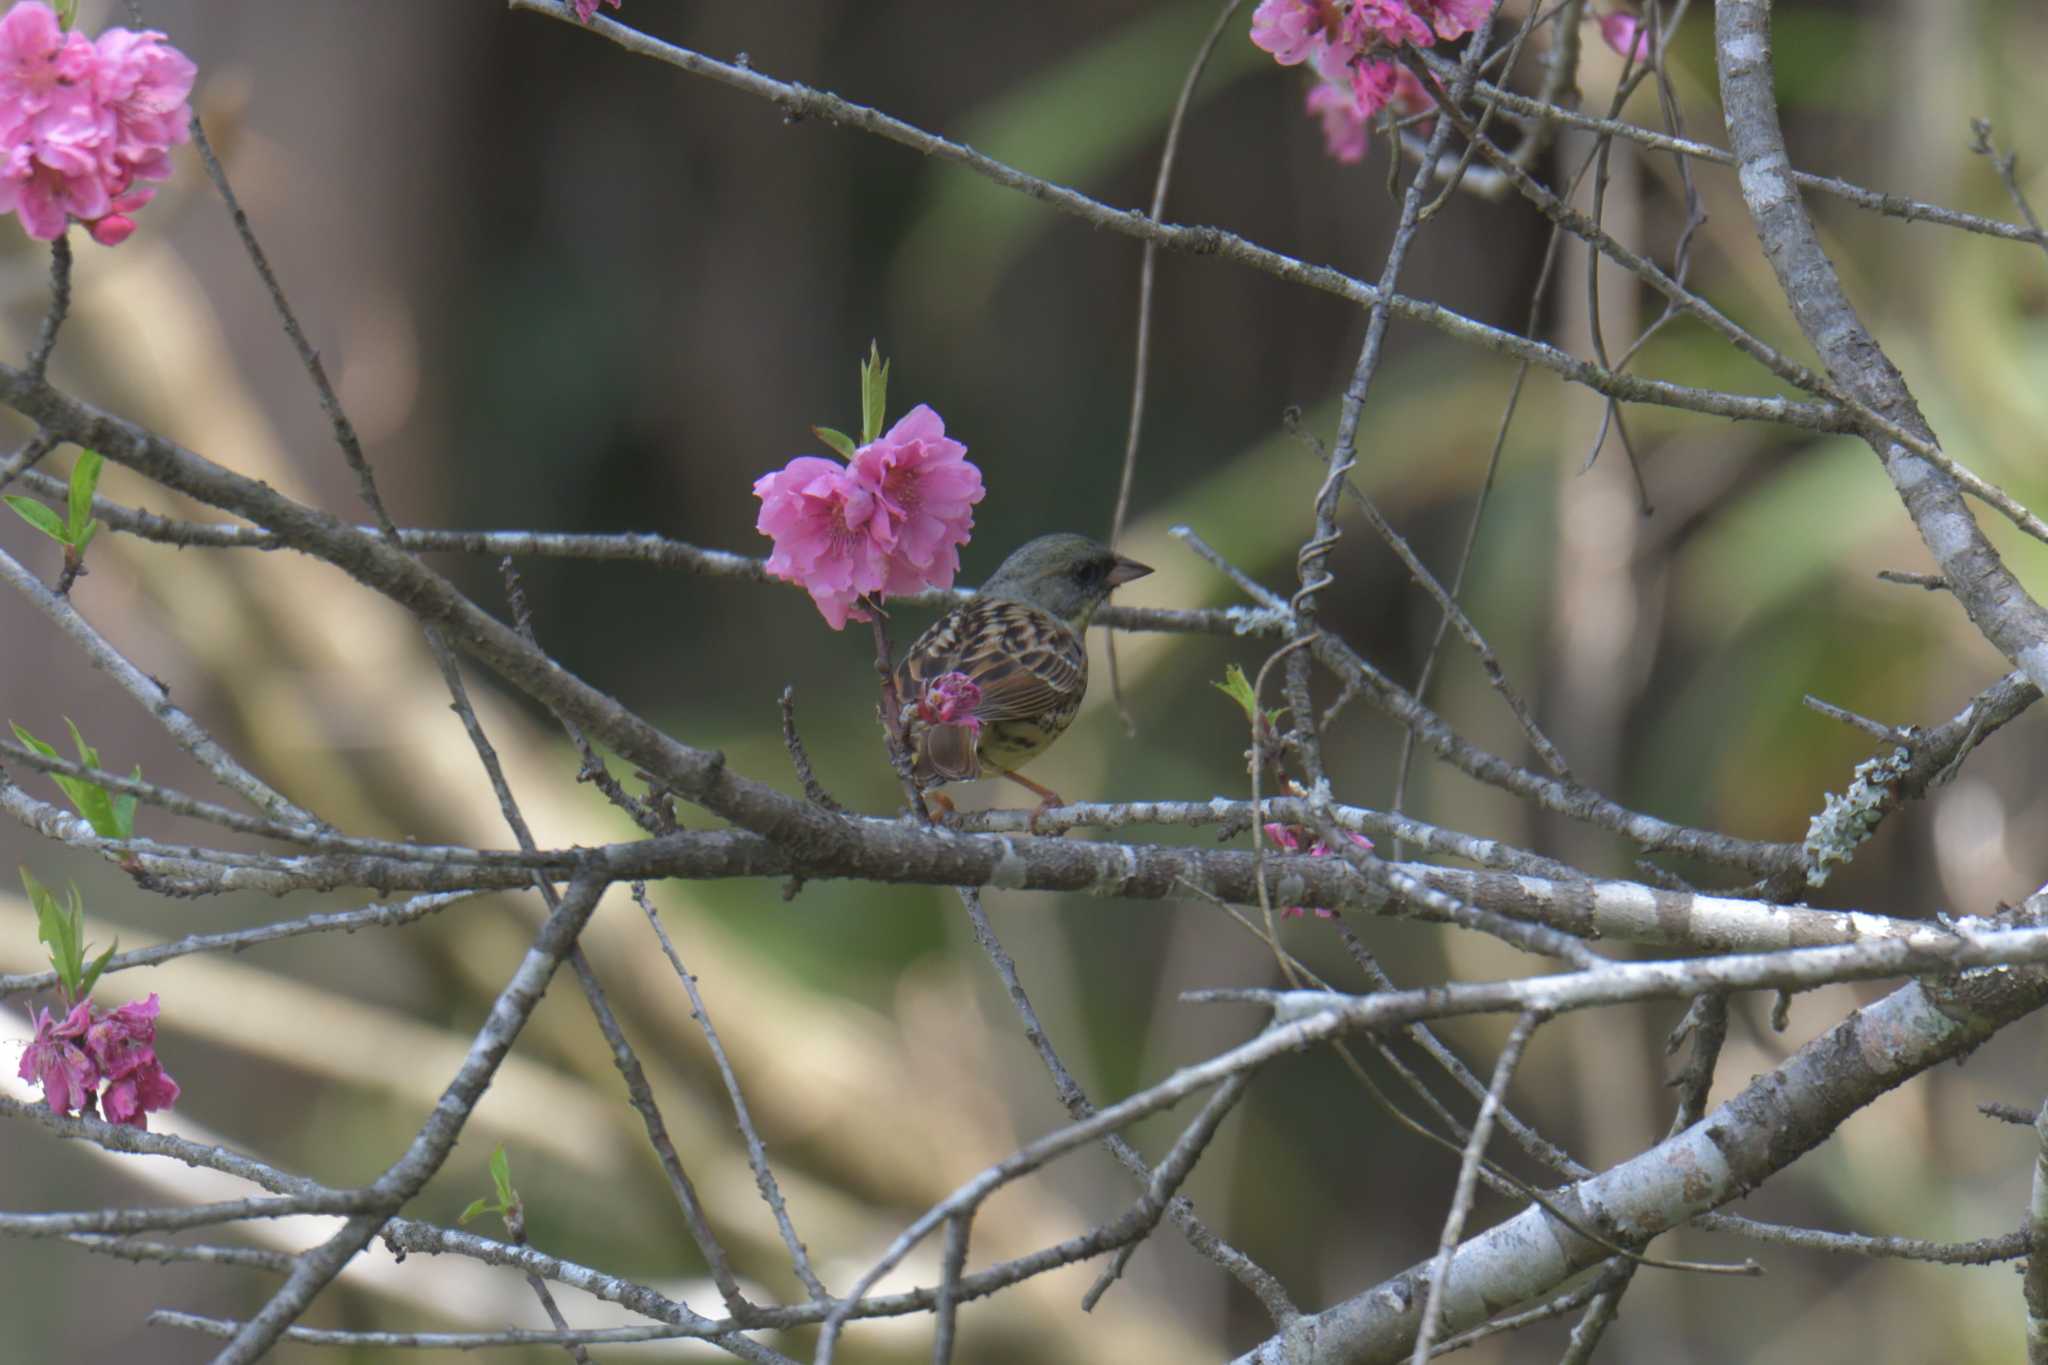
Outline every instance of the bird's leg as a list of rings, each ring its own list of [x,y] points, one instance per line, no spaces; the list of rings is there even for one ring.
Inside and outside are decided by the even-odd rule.
[[[1013,770],[1000,769],[1004,776],[1040,796],[1040,805],[1032,814],[1027,824],[1033,834],[1038,834],[1037,821],[1049,810],[1066,804],[1063,797],[1055,791]]]
[[[955,806],[949,797],[939,791],[927,789],[923,793],[924,800],[934,822],[951,827],[955,824],[957,813]]]

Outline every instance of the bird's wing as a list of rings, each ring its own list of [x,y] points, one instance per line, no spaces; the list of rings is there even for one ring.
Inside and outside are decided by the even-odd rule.
[[[937,622],[913,645],[900,668],[899,685],[907,701],[916,698],[934,680],[949,672],[961,672],[982,690],[975,715],[984,722],[1032,720],[1077,701],[1086,686],[1086,649],[1078,636],[1055,617],[1023,603],[997,598],[967,602]]]

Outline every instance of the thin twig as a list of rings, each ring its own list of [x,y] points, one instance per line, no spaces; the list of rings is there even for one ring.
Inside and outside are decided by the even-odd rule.
[[[2026,1229],[2033,1252],[2029,1257],[2022,1283],[2025,1314],[2028,1365],[2048,1365],[2048,1102],[2044,1102],[2034,1125],[2036,1140],[2027,1216]]]
[[[847,808],[835,800],[817,778],[810,759],[796,727],[794,708],[794,685],[786,685],[780,697],[783,738],[794,768],[808,800],[826,810],[836,813],[844,813]]]
[[[1896,744],[1909,744],[1909,737],[1896,727],[1889,726],[1820,699],[1810,694],[1803,694],[1801,699],[1803,705],[1819,714],[1840,722],[1879,740]]]
[[[1131,401],[1125,451],[1114,508],[1109,543],[1113,549],[1120,544],[1134,484],[1151,355],[1151,334],[1158,242],[1148,239],[1142,249]],[[1243,0],[1226,0],[1191,63],[1168,123],[1148,216],[1155,223],[1161,222],[1185,119],[1200,78],[1227,26]],[[1114,631],[1106,635],[1106,654],[1113,698],[1127,735],[1136,736],[1136,726],[1123,697],[1115,636]]]
[[[2048,234],[2043,233],[2041,224],[2019,184],[2016,173],[2017,153],[1999,153],[1992,141],[1993,128],[1989,119],[1972,118],[1973,139],[1970,150],[1986,157],[2032,233],[2034,241],[2048,254]]]
[[[1440,1238],[1437,1256],[1429,1275],[1429,1288],[1412,1356],[1412,1365],[1426,1365],[1442,1308],[1453,1253],[1462,1237],[1465,1222],[1470,1212],[1480,1163],[1509,1082],[1532,1033],[1544,1021],[1541,1013],[1524,1013],[1512,1029],[1496,1065],[1493,1080],[1480,1107],[1462,1157],[1452,1202]]]
[[[1157,1224],[1220,1125],[1250,1085],[1249,1073],[1232,1077],[1213,1094],[1157,1168],[1139,1205],[1143,1232],[1121,1248],[1081,1301],[1082,1310],[1091,1312],[1110,1287],[1121,1277],[1143,1239]]]
[[[59,234],[51,243],[50,280],[50,302],[27,360],[26,371],[39,383],[46,375],[48,363],[56,345],[60,328],[68,315],[71,301],[71,277],[73,258],[68,233]]]
[[[815,1302],[829,1301],[833,1297],[813,1270],[806,1247],[794,1227],[736,1075],[703,1002],[696,978],[686,970],[647,895],[644,883],[635,882],[631,892],[645,914],[663,950],[683,984],[691,1002],[692,1016],[702,1031],[733,1107],[737,1125],[746,1145],[749,1163],[762,1197],[774,1217],[794,1271]]]
[[[941,1278],[934,1312],[933,1365],[950,1365],[954,1350],[957,1321],[958,1285],[964,1271],[972,1225],[971,1211],[950,1216],[946,1224],[946,1236],[941,1261]]]

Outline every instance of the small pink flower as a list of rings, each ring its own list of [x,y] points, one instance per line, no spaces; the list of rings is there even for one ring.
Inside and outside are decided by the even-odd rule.
[[[1300,837],[1294,827],[1275,822],[1269,822],[1263,825],[1264,832],[1274,844],[1285,851],[1296,852],[1300,850]]]
[[[1388,57],[1372,57],[1359,62],[1349,71],[1343,84],[1322,83],[1307,94],[1306,111],[1321,118],[1328,155],[1346,164],[1360,162],[1369,148],[1371,120],[1385,107],[1404,117],[1429,111],[1434,103],[1420,81],[1404,66]]]
[[[94,45],[79,32],[65,32],[53,9],[37,0],[13,5],[0,21],[0,106],[13,116],[33,116],[65,102],[73,88],[88,87],[98,59]]]
[[[1603,40],[1613,51],[1638,64],[1646,63],[1650,57],[1651,34],[1648,26],[1643,24],[1637,16],[1623,11],[1614,11],[1603,16],[1600,21],[1600,30]]]
[[[950,588],[958,571],[958,547],[970,540],[973,524],[972,508],[986,494],[979,469],[965,458],[965,445],[945,435],[942,418],[927,405],[920,404],[897,422],[886,434],[856,452],[849,472],[874,494],[888,526],[889,576],[884,589],[893,596],[916,592],[926,587]]]
[[[965,674],[956,671],[941,675],[928,686],[919,708],[922,716],[928,723],[965,726],[977,734],[981,724],[975,713],[982,696],[980,687]]]
[[[108,1083],[99,1100],[106,1121],[147,1129],[146,1112],[169,1108],[179,1096],[180,1087],[162,1068],[154,1047],[157,1017],[161,1008],[154,992],[143,1002],[133,1002],[97,1016],[87,1033],[86,1046]]]
[[[146,1112],[169,1109],[181,1094],[180,1086],[158,1066],[153,1063],[126,1077],[110,1083],[101,1095],[101,1105],[106,1122],[147,1129]]]
[[[136,226],[134,219],[122,213],[112,213],[92,221],[88,226],[90,234],[95,242],[106,247],[118,246],[132,234]]]
[[[1282,850],[1292,853],[1301,851],[1302,832],[1295,827],[1269,821],[1262,828],[1269,839]],[[1331,856],[1333,851],[1327,843],[1317,838],[1307,849],[1308,856],[1318,858]],[[1373,843],[1366,836],[1346,831],[1346,837],[1355,845],[1366,850],[1372,849]],[[1303,906],[1282,907],[1282,916],[1299,917],[1305,912]],[[1335,911],[1318,907],[1313,910],[1317,918],[1335,918]]]
[[[1363,160],[1369,145],[1370,119],[1360,112],[1357,99],[1349,88],[1324,81],[1309,91],[1306,100],[1306,111],[1313,116],[1320,116],[1328,154],[1342,163],[1351,164]]]
[[[110,194],[122,194],[133,180],[165,180],[172,172],[168,149],[188,140],[191,115],[188,100],[196,74],[196,65],[155,30],[138,32],[118,27],[103,32],[93,45],[99,61],[92,81],[96,100],[113,125],[101,152]]]
[[[1430,24],[1425,17],[1416,12],[1417,5],[1408,0],[1356,0],[1346,23],[1347,37],[1358,50],[1365,51],[1377,41],[1388,46],[1414,45],[1431,46],[1435,41]]]
[[[136,226],[132,213],[149,202],[156,194],[154,187],[140,186],[111,201],[109,214],[87,223],[90,234],[98,244],[109,247],[117,246],[132,234]]]
[[[1437,38],[1446,41],[1454,40],[1478,29],[1493,8],[1493,0],[1411,0],[1412,7],[1428,20]]]
[[[1492,0],[1356,0],[1345,20],[1343,42],[1361,55],[1381,44],[1392,47],[1408,44],[1429,48],[1438,40],[1451,41],[1477,29],[1492,8]]]
[[[1272,54],[1276,62],[1284,66],[1296,65],[1319,56],[1326,43],[1334,37],[1333,22],[1334,7],[1319,0],[1262,0],[1252,15],[1250,38],[1254,45]]]
[[[41,1086],[46,1103],[53,1112],[64,1115],[91,1111],[101,1078],[99,1067],[81,1042],[91,1024],[90,1003],[81,1000],[60,1022],[54,1022],[48,1009],[37,1010],[35,1036],[22,1055],[17,1074],[23,1079],[32,1081]]]
[[[895,540],[876,493],[847,468],[824,458],[805,456],[756,481],[752,491],[763,501],[756,528],[775,542],[765,567],[770,575],[805,587],[833,630],[843,629],[846,619],[869,620],[854,604],[861,595],[881,592],[891,576],[888,556]]]
[[[1382,109],[1391,107],[1398,116],[1406,117],[1433,109],[1434,102],[1414,73],[1401,63],[1390,58],[1377,58],[1361,62],[1353,71],[1352,82],[1356,102],[1363,118],[1370,119]]]
[[[620,8],[621,0],[571,0],[575,16],[580,23],[588,24],[600,7],[600,3],[606,4],[615,10]]]

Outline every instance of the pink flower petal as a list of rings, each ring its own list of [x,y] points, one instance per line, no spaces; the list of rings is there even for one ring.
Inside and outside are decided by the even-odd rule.
[[[1270,53],[1280,65],[1291,66],[1318,57],[1329,39],[1322,7],[1313,0],[1262,0],[1252,15],[1250,38],[1253,44]]]

